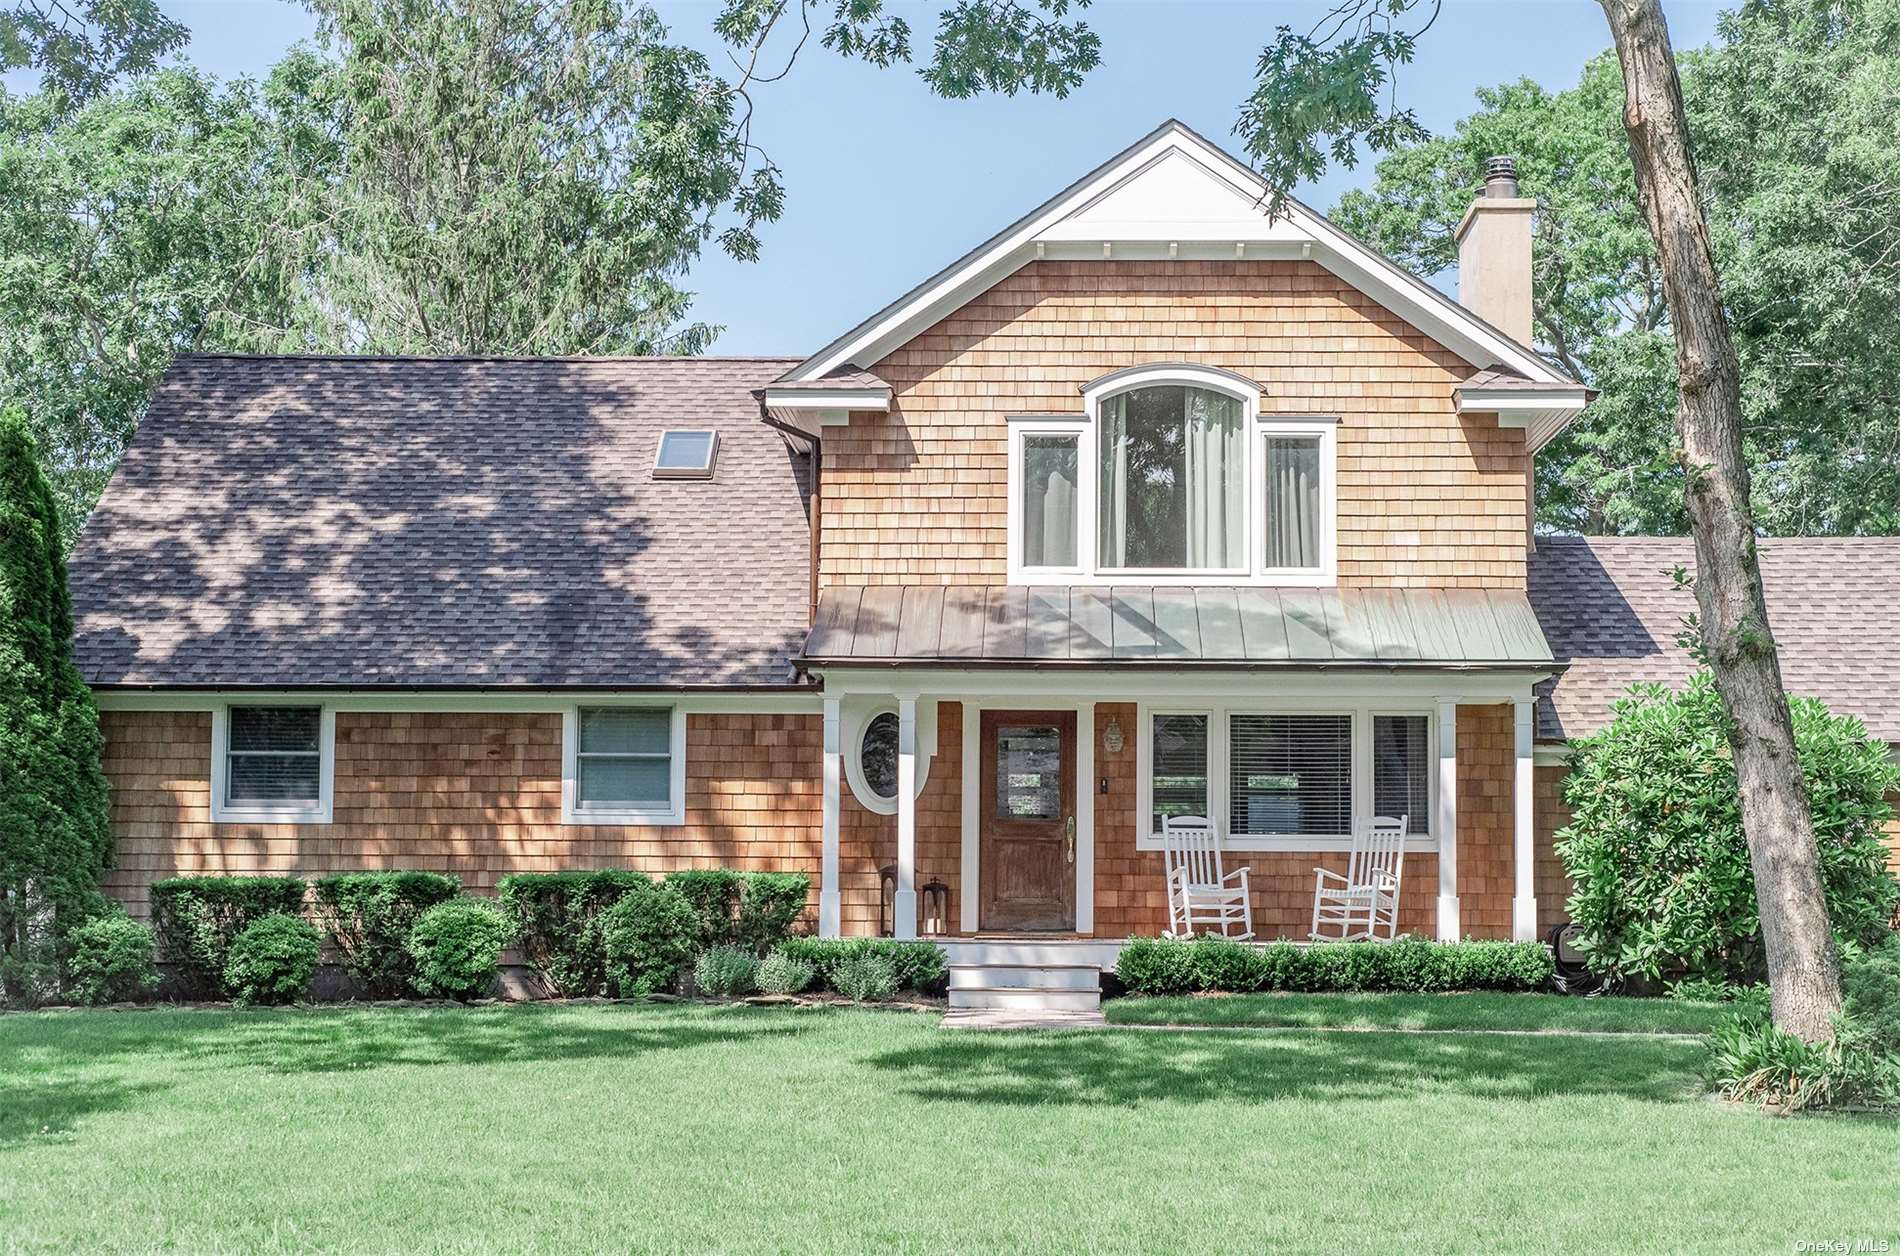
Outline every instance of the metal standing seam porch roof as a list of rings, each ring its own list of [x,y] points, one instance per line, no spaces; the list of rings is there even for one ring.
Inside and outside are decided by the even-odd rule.
[[[803,666],[1000,665],[1128,664],[1386,668],[1549,669],[1556,662],[1525,594],[1506,590],[1356,590],[1121,585],[1076,587],[978,586],[845,586],[824,590],[799,663]]]

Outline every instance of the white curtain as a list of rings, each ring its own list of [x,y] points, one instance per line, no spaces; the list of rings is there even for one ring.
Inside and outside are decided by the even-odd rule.
[[[1066,567],[1075,564],[1075,501],[1076,443],[1072,437],[1026,437],[1026,486],[1024,530],[1024,563],[1033,567]]]
[[[1100,412],[1099,450],[1099,471],[1097,493],[1098,535],[1098,566],[1117,568],[1127,566],[1127,524],[1126,513],[1128,442],[1126,415],[1126,395],[1118,395],[1103,402]]]
[[[1187,565],[1192,568],[1215,569],[1244,567],[1244,493],[1241,479],[1244,462],[1241,401],[1226,394],[1189,387],[1186,391],[1185,438],[1187,549]]]
[[[1269,437],[1266,442],[1266,565],[1271,568],[1317,568],[1320,564],[1320,516],[1319,443],[1311,439]]]

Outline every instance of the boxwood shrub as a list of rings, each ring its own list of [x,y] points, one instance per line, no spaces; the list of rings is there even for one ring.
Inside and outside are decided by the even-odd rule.
[[[269,915],[299,913],[308,887],[302,879],[285,877],[196,876],[165,879],[154,883],[151,892],[155,936],[160,958],[172,966],[191,994],[197,997],[228,997],[225,973],[232,941],[251,924]]]
[[[283,912],[261,917],[244,928],[230,943],[223,983],[235,1002],[241,1004],[293,1002],[304,998],[319,961],[320,939],[317,929],[301,917]]]
[[[819,988],[839,990],[835,975],[845,961],[870,954],[882,955],[891,962],[898,989],[909,989],[924,993],[941,993],[947,981],[947,961],[942,948],[930,941],[900,941],[884,938],[823,939],[793,936],[784,940],[777,949],[787,955],[810,964],[815,972],[815,983]]]
[[[1209,938],[1187,941],[1137,937],[1122,948],[1115,971],[1128,993],[1151,995],[1208,992],[1243,993],[1262,991],[1354,992],[1534,991],[1548,989],[1554,970],[1552,956],[1542,943],[1469,940],[1453,944],[1406,937],[1389,943],[1332,943],[1303,946],[1281,941],[1262,947]]]
[[[789,935],[807,903],[811,879],[803,873],[737,872],[725,869],[693,869],[666,875],[664,884],[682,894],[693,906],[700,922],[698,947],[739,946],[761,956]]]
[[[457,898],[430,906],[418,916],[406,942],[416,988],[420,993],[466,1001],[486,994],[498,976],[500,955],[512,932],[511,921],[502,909],[486,899]]]
[[[696,953],[701,920],[687,898],[672,887],[648,884],[634,887],[598,917],[608,988],[623,998],[671,991],[676,987]]]
[[[503,878],[497,886],[500,902],[512,918],[523,957],[552,994],[558,997],[588,997],[604,992],[607,966],[600,916],[630,892],[651,887],[652,881],[642,873],[618,868],[515,875]]]
[[[154,961],[154,944],[152,930],[117,911],[93,918],[76,927],[69,936],[68,990],[80,1003],[97,1004],[144,999],[156,988],[159,977]]]
[[[456,898],[461,889],[458,877],[421,871],[375,871],[328,875],[313,883],[319,912],[344,968],[369,998],[399,999],[412,991],[415,965],[407,945],[411,931],[425,910]]]

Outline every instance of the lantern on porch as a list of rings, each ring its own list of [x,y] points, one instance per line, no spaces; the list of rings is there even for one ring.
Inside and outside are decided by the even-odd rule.
[[[948,886],[940,880],[932,879],[922,887],[920,901],[922,920],[920,932],[924,936],[940,936],[947,933],[950,899]]]

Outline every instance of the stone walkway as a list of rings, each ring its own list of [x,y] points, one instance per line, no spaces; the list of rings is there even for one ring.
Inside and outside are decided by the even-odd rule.
[[[991,1009],[987,1008],[960,1008],[945,1012],[939,1028],[950,1029],[998,1030],[1058,1030],[1107,1028],[1105,1019],[1101,1011]]]

